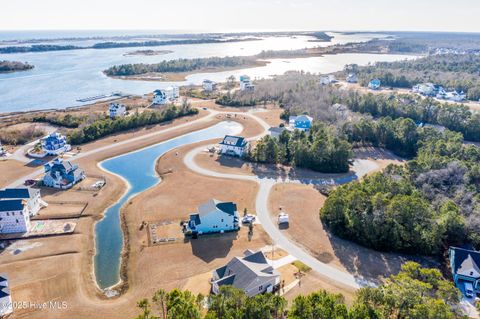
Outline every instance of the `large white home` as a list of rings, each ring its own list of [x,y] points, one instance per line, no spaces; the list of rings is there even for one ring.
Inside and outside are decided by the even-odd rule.
[[[221,202],[215,199],[211,199],[206,203],[199,206],[196,213],[190,215],[190,217],[187,228],[192,234],[197,235],[212,233],[221,233],[229,231],[235,231],[239,229],[239,218],[236,204],[232,202]]]
[[[30,188],[11,188],[0,190],[0,234],[19,233],[27,232],[30,228],[30,217],[36,215],[41,208],[47,204],[41,200],[41,199],[39,190]]]
[[[248,143],[244,137],[228,135],[226,135],[223,140],[219,143],[220,147],[220,153],[222,154],[234,156],[242,157],[247,149]]]
[[[8,277],[4,274],[0,274],[0,318],[8,318],[6,317],[12,313],[13,313],[13,306],[11,294],[9,287],[8,281]]]
[[[272,292],[278,288],[280,284],[280,273],[269,265],[264,255],[261,251],[254,252],[250,250],[246,250],[243,257],[235,257],[224,266],[217,269],[212,273],[212,292],[216,294],[220,293],[221,286],[230,285],[242,290],[250,297],[267,292]]]
[[[67,152],[71,150],[71,145],[68,144],[66,136],[59,134],[61,133],[54,132],[49,135],[41,140],[42,149],[45,154],[48,155],[56,156],[63,153]]]
[[[77,166],[68,161],[63,161],[57,158],[52,162],[44,165],[45,170],[45,174],[43,180],[44,185],[50,187],[61,189],[67,189],[73,187],[73,185],[81,181],[86,177],[84,171]]]
[[[242,75],[241,77],[240,75],[240,90],[243,91],[251,92],[254,91],[255,87],[252,83],[250,77],[246,75]]]
[[[289,127],[292,131],[293,130],[297,129],[303,131],[308,131],[311,129],[313,122],[313,118],[307,115],[300,115],[298,116],[290,116],[289,119]]]
[[[179,98],[179,87],[177,86],[170,86],[164,89],[159,89],[154,91],[153,101],[152,104],[157,105],[164,105],[168,103],[172,103],[177,99]]]
[[[117,103],[111,103],[109,106],[109,114],[110,118],[124,117],[126,115],[127,111],[125,105]]]
[[[205,79],[202,83],[203,90],[207,92],[211,92],[217,89],[217,83],[208,79]]]

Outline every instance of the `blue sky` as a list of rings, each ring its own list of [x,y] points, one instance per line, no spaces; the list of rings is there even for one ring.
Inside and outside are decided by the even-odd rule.
[[[398,0],[394,1],[378,0],[237,0],[58,0],[2,0],[1,4],[0,21],[0,30],[65,29],[143,29],[205,31],[281,30],[415,30],[480,32],[480,0]]]

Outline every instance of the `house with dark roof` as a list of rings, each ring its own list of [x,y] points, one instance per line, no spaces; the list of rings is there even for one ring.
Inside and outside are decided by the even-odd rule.
[[[11,293],[9,287],[8,281],[8,277],[4,274],[0,274],[0,318],[3,318],[12,313],[13,313],[13,307]]]
[[[229,231],[235,231],[239,229],[239,217],[236,204],[232,202],[222,202],[215,199],[212,199],[207,202],[199,206],[196,213],[191,214],[187,227],[187,230],[191,232],[192,234],[197,235],[212,233],[221,233]]]
[[[449,254],[450,264],[455,285],[463,292],[465,293],[466,282],[469,287],[469,282],[473,287],[473,294],[480,290],[480,252],[475,251],[461,248],[453,247],[449,247]]]
[[[123,117],[126,115],[127,111],[126,106],[122,104],[118,103],[111,103],[109,106],[109,117],[113,119],[119,117]]]
[[[242,157],[247,149],[248,143],[244,137],[228,135],[226,135],[223,140],[219,143],[220,145],[220,153],[222,154],[234,156]]]
[[[212,276],[212,292],[217,295],[220,291],[221,286],[230,285],[242,290],[250,297],[267,292],[272,292],[277,289],[280,283],[280,275],[267,261],[262,251],[254,252],[248,249],[242,257],[235,257],[224,266],[213,271]]]
[[[52,162],[45,164],[45,174],[43,180],[44,185],[50,187],[61,189],[68,189],[85,178],[86,177],[84,171],[77,166],[68,161],[64,161],[57,158]]]
[[[0,190],[0,234],[17,233],[22,233],[27,232],[30,228],[30,217],[36,215],[41,208],[48,205],[40,198],[40,191],[36,189],[23,187],[25,188],[9,188]]]

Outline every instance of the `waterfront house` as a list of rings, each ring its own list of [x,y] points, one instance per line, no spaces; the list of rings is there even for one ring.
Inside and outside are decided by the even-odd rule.
[[[278,288],[280,284],[280,273],[268,264],[263,252],[259,251],[255,252],[247,250],[242,257],[235,257],[224,266],[213,271],[212,276],[212,292],[218,295],[221,286],[230,285],[244,291],[249,297],[268,292],[272,292]]]
[[[220,153],[222,154],[234,156],[242,157],[245,152],[247,149],[248,143],[244,137],[228,135],[226,135],[223,140],[219,143],[220,145]]]
[[[454,282],[455,284],[464,294],[476,296],[476,292],[480,290],[480,252],[456,247],[449,247],[449,254],[450,264]],[[466,291],[466,287],[471,287],[473,288],[471,292]]]
[[[240,75],[240,90],[243,91],[250,92],[254,91],[255,86],[252,83],[250,77],[246,75],[242,75],[241,77]]]
[[[378,79],[374,79],[370,81],[368,85],[368,88],[373,89],[371,90],[376,90],[380,89],[381,85],[381,81]]]
[[[0,274],[0,318],[5,318],[9,315],[13,313],[13,306],[11,294],[9,287],[8,278],[6,274]]]
[[[176,101],[175,100],[179,98],[179,87],[177,86],[169,86],[168,88],[155,90],[153,93],[154,95],[152,104],[155,105],[164,105],[168,103],[172,103]]]
[[[122,104],[116,103],[111,103],[109,106],[109,117],[113,119],[119,117],[123,117],[126,115],[127,111],[126,107]]]
[[[349,83],[356,83],[358,82],[358,78],[356,74],[352,73],[349,73],[346,78],[346,81]]]
[[[71,150],[71,145],[68,144],[66,136],[59,134],[61,133],[54,132],[49,135],[41,140],[42,149],[45,154],[48,155],[56,156],[65,152],[67,152]]]
[[[0,201],[5,200],[14,200],[18,199],[25,202],[30,216],[35,216],[39,211],[43,207],[48,205],[41,199],[40,190],[27,187],[21,187],[19,188],[8,188],[0,190]]]
[[[213,81],[206,79],[202,82],[202,84],[203,90],[207,92],[211,92],[216,90],[217,86],[217,83]]]
[[[301,115],[299,116],[290,116],[289,119],[289,126],[291,130],[297,129],[303,131],[309,131],[313,123],[313,118],[307,115]]]
[[[73,185],[81,181],[86,177],[84,171],[77,166],[68,161],[63,161],[60,159],[56,159],[52,162],[44,165],[45,170],[45,174],[43,180],[44,185],[50,187],[61,189],[67,189],[73,187]]]
[[[169,101],[169,99],[168,99],[165,91],[163,90],[155,90],[153,93],[153,100],[152,104],[155,105],[164,105],[168,103]]]
[[[222,233],[230,231],[235,231],[239,229],[239,217],[236,204],[232,202],[221,202],[215,199],[210,199],[209,201],[199,206],[196,213],[191,214],[187,227],[188,230],[192,232],[192,234],[197,235],[212,233]]]

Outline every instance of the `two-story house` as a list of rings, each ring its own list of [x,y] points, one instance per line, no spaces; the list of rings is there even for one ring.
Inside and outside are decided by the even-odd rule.
[[[220,153],[222,154],[234,156],[242,157],[247,149],[248,145],[248,141],[243,137],[238,136],[226,135],[223,140],[219,143],[220,147]]]
[[[196,213],[191,214],[187,227],[188,230],[192,232],[192,234],[197,235],[212,233],[221,233],[231,231],[235,231],[239,229],[239,217],[236,204],[232,202],[222,202],[215,199],[212,199],[207,202],[199,206]]]

